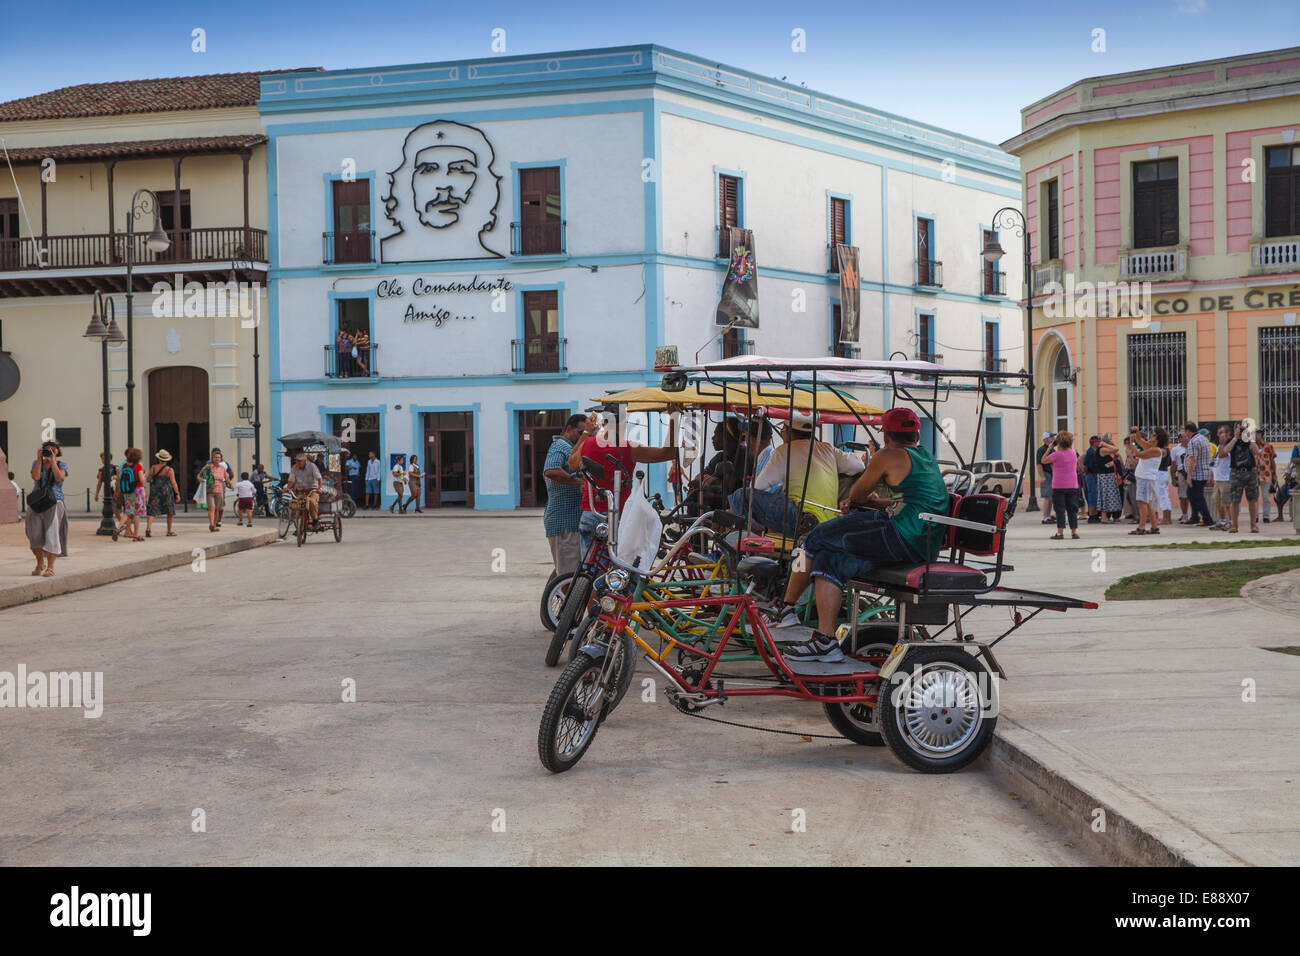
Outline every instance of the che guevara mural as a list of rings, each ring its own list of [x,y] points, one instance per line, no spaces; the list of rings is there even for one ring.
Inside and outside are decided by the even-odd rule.
[[[450,121],[440,120],[419,125],[409,132],[403,144],[401,164],[389,174],[389,193],[384,199],[386,215],[395,231],[381,239],[381,259],[386,263],[471,259],[504,258],[505,254],[493,247],[503,247],[507,239],[497,222],[501,177],[493,170],[494,149],[481,129]]]

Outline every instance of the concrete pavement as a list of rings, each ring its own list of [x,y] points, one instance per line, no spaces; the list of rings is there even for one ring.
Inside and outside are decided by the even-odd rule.
[[[205,513],[183,517],[178,515],[174,523],[175,537],[167,537],[165,522],[155,521],[154,535],[139,543],[122,536],[118,541],[96,535],[99,517],[82,517],[69,519],[68,557],[56,559],[54,577],[31,577],[35,562],[28,545],[23,523],[0,525],[0,609],[10,607],[192,563],[195,559],[194,548],[202,548],[204,561],[269,543],[276,537],[274,520],[260,520],[252,528],[236,526],[234,518],[227,518],[218,532],[209,532]]]
[[[155,575],[0,613],[0,669],[103,671],[104,716],[87,720],[79,710],[0,709],[0,760],[6,768],[6,799],[0,802],[0,864],[426,864],[431,863],[956,864],[1080,865],[1099,861],[981,766],[942,781],[904,769],[887,751],[840,741],[762,734],[681,717],[661,697],[645,701],[640,681],[574,771],[553,777],[538,762],[535,740],[542,707],[559,672],[540,663],[548,634],[538,624],[538,599],[549,565],[540,528],[510,517],[440,522],[353,521],[340,544],[315,535],[301,549],[280,543],[208,565],[206,572]],[[808,734],[833,733],[820,708],[783,701],[751,701],[724,716]]]

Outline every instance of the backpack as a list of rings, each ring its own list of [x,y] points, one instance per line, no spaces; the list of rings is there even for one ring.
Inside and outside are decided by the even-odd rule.
[[[119,470],[118,485],[118,491],[124,494],[129,494],[134,491],[136,483],[136,478],[134,467],[125,461]]]

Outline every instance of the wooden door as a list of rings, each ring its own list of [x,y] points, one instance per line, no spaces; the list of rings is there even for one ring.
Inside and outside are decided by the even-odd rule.
[[[203,369],[187,366],[171,366],[153,370],[148,374],[147,383],[150,447],[146,449],[146,461],[152,463],[157,451],[165,447],[173,456],[172,464],[178,477],[178,485],[192,494],[197,470],[194,464],[197,459],[199,467],[208,460],[209,416],[208,374]],[[175,441],[176,447],[167,446],[163,441]]]
[[[0,199],[0,271],[18,270],[20,244],[19,231],[19,206],[16,198]]]

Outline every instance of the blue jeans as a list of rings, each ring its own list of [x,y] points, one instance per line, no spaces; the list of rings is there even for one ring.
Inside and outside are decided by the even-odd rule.
[[[753,521],[772,531],[791,537],[795,536],[800,513],[795,503],[787,499],[784,494],[756,490],[753,494],[752,509],[752,517]],[[749,503],[747,489],[736,489],[729,498],[730,510],[735,514],[745,517]]]
[[[1091,473],[1084,473],[1085,484],[1086,500],[1089,508],[1096,508],[1098,504],[1098,476]]]
[[[580,515],[579,528],[581,551],[580,560],[585,561],[594,539],[595,528],[604,520],[604,515],[589,511],[582,511]]]
[[[804,554],[812,563],[812,577],[823,577],[843,590],[848,581],[860,576],[878,566],[903,562],[920,563],[922,559],[901,537],[886,512],[877,510],[850,513],[821,523],[808,535],[802,547]]]

